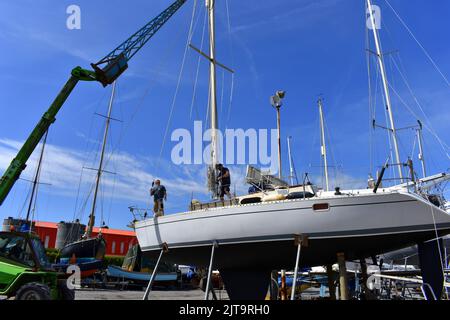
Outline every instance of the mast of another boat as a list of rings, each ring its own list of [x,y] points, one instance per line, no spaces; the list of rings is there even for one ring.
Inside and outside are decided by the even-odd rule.
[[[103,172],[103,168],[104,156],[107,140],[111,118],[113,103],[115,95],[116,83],[114,81],[112,88],[108,109],[108,112],[106,118],[105,127],[102,144],[99,166],[97,170],[96,181],[91,212],[89,217],[89,221],[86,233],[86,238],[89,238],[92,234],[93,229],[95,222],[95,216],[96,206],[99,188],[101,177]]]
[[[385,97],[386,106],[389,116],[390,124],[391,128],[389,130],[391,133],[394,145],[395,154],[398,170],[400,181],[403,182],[403,176],[400,156],[397,135],[397,131],[395,126],[390,95],[385,65],[378,32],[376,20],[375,20],[373,8],[371,0],[366,0],[367,4],[367,8],[369,12],[370,18],[371,28],[373,32],[373,35],[376,48],[376,54],[383,84],[383,88]]]
[[[329,192],[329,185],[328,164],[327,153],[326,144],[325,133],[324,118],[323,111],[322,98],[319,98],[318,103],[320,120],[321,138],[321,155],[323,159],[324,166],[325,186],[325,190]]]
[[[291,142],[292,136],[289,136],[287,139],[288,154],[289,160],[290,170],[290,174],[289,179],[290,177],[290,182],[291,186],[298,184],[298,180],[296,172],[294,165],[292,156],[291,151]],[[294,184],[294,178],[296,182]]]
[[[48,135],[48,130],[47,130],[43,139],[41,152],[40,155],[37,167],[35,177],[34,175],[33,185],[32,189],[29,203],[25,222],[28,223],[30,220],[30,215],[33,203],[34,202],[37,191],[37,187],[39,183],[39,180],[41,169],[45,147]],[[30,226],[30,230],[31,232],[31,228]]]
[[[218,142],[217,138],[218,124],[217,108],[216,81],[216,70],[215,47],[215,0],[206,0],[206,6],[208,11],[209,21],[209,41],[210,45],[209,49],[210,71],[210,99],[209,103],[210,107],[211,137],[211,162],[209,170],[209,182],[214,200],[218,198],[218,185],[215,165],[218,164]]]

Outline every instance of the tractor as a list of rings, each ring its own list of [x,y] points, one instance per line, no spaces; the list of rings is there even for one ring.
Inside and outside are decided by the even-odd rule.
[[[13,297],[17,300],[74,300],[74,290],[69,288],[67,284],[68,275],[54,270],[48,260],[44,246],[38,236],[29,232],[0,232],[0,296]]]

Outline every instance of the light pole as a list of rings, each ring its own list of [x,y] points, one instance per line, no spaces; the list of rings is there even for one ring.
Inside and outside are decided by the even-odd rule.
[[[271,105],[276,109],[277,113],[277,121],[278,141],[278,160],[279,178],[282,179],[282,173],[281,152],[281,141],[280,120],[280,109],[282,105],[282,101],[285,96],[285,91],[277,91],[275,95],[270,98]]]

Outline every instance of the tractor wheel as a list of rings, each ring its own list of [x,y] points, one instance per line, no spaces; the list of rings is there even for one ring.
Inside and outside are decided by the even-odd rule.
[[[15,299],[18,300],[51,300],[51,295],[49,287],[41,283],[29,283],[24,285],[17,291]]]
[[[75,300],[75,291],[74,289],[70,289],[68,288],[66,283],[64,282],[63,282],[58,285],[59,294],[60,293],[61,300]]]

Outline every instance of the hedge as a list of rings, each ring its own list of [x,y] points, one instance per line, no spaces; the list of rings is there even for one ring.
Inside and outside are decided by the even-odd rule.
[[[55,263],[57,258],[59,254],[59,251],[57,249],[51,248],[47,248],[46,250],[46,254],[50,263]]]

